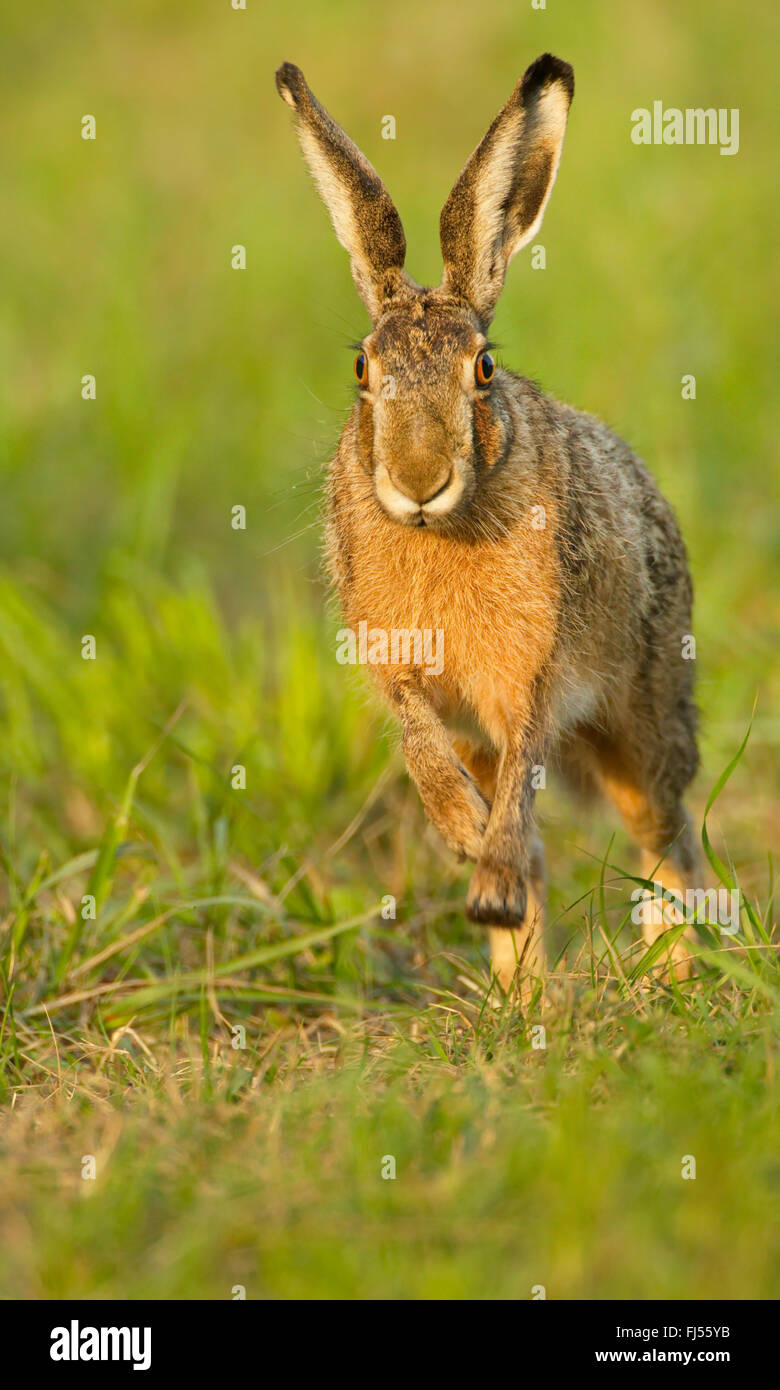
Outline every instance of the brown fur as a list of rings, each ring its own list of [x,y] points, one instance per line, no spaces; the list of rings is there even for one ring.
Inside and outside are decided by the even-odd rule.
[[[476,861],[466,905],[470,919],[490,926],[495,968],[507,988],[519,964],[527,996],[542,968],[543,854],[533,827],[534,768],[556,760],[573,780],[609,795],[642,848],[647,872],[666,856],[669,887],[685,887],[694,870],[696,852],[681,798],[697,764],[691,663],[682,658],[682,639],[690,632],[692,595],[684,548],[672,511],[631,449],[594,418],[551,400],[529,381],[497,368],[487,389],[476,386],[474,369],[509,259],[538,227],[556,172],[574,77],[569,66],[547,55],[532,65],[461,174],[441,217],[446,278],[439,289],[419,288],[403,271],[402,235],[370,237],[371,210],[382,204],[385,228],[398,218],[374,171],[360,155],[359,178],[343,174],[352,146],[310,94],[299,71],[285,64],[283,86],[293,91],[305,148],[334,149],[332,174],[320,167],[316,179],[338,225],[362,229],[343,238],[374,327],[363,343],[370,374],[344,430],[329,476],[327,552],[347,624],[385,630],[442,630],[445,662],[440,674],[403,662],[371,668],[401,722],[405,757],[430,818],[456,853]],[[664,929],[648,906],[644,932],[648,942]],[[463,722],[481,731],[477,743],[457,735]],[[679,974],[687,969],[681,947],[671,956]]]

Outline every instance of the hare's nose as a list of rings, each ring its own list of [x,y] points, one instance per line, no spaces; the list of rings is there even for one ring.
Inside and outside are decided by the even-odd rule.
[[[412,472],[391,474],[392,485],[407,498],[422,507],[447,490],[452,478],[452,466],[447,462],[433,477],[429,474],[423,475]]]
[[[420,486],[412,486],[408,476],[402,479],[393,478],[384,464],[380,463],[375,474],[375,488],[378,501],[390,517],[405,524],[419,526],[445,516],[460,503],[464,490],[464,482],[457,466],[450,464],[435,478]]]

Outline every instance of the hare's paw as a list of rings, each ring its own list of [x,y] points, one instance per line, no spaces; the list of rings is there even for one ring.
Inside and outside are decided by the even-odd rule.
[[[474,923],[513,927],[521,926],[525,920],[527,905],[527,892],[524,880],[513,867],[485,859],[477,863],[471,879],[467,898],[466,915]]]

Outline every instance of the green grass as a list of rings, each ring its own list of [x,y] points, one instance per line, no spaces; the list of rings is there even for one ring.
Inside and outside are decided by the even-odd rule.
[[[72,4],[66,20],[51,0],[32,25],[21,11],[2,20],[9,67],[0,139],[13,212],[0,223],[0,456],[4,500],[0,522],[0,1297],[229,1297],[237,1284],[251,1297],[527,1298],[542,1284],[549,1298],[773,1298],[779,1290],[771,1221],[778,1190],[778,968],[772,912],[778,745],[772,453],[778,423],[772,400],[773,36],[769,11],[744,17],[725,3],[521,6],[500,0],[489,11],[403,1],[388,11],[304,3],[293,18],[259,5]],[[350,401],[348,343],[365,328],[345,260],[310,186],[271,76],[281,58],[294,59],[386,177],[406,222],[412,274],[437,278],[436,219],[456,172],[525,64],[547,47],[573,61],[578,85],[561,171],[544,229],[548,271],[515,262],[494,328],[508,363],[619,427],[647,459],[680,515],[694,570],[703,767],[691,808],[709,832],[712,877],[738,882],[750,905],[736,943],[703,934],[697,980],[677,990],[659,985],[625,923],[637,860],[606,812],[583,814],[555,787],[538,804],[550,863],[551,997],[522,1018],[491,990],[484,939],[461,916],[467,879],[426,824],[386,714],[334,658],[335,623],[319,573],[317,508],[321,475]],[[741,107],[741,150],[730,160],[709,149],[636,149],[628,138],[630,111],[653,103]],[[78,138],[83,113],[99,121],[94,145]],[[247,245],[247,272],[229,270],[234,243]],[[81,376],[96,373],[97,401],[80,400]],[[697,401],[681,400],[680,376],[697,375]],[[397,115],[397,141],[378,135],[386,111]],[[229,527],[234,504],[247,506],[247,531]],[[83,635],[96,637],[97,660],[81,659]],[[81,1177],[83,1156],[95,1155],[96,1179]],[[685,1155],[696,1158],[696,1180],[681,1177]]]
[[[2,1258],[4,1295],[42,1297],[230,1297],[235,1284],[244,1285],[248,1298],[528,1298],[542,1284],[549,1298],[769,1298],[776,1292],[774,1247],[768,1224],[778,1140],[776,1111],[767,1084],[764,1028],[758,1017],[710,1001],[705,1025],[652,1002],[644,1017],[614,1001],[605,1009],[578,998],[550,1018],[547,1053],[531,1052],[516,1021],[477,1023],[477,1010],[450,998],[444,1015],[422,1011],[417,1041],[410,1036],[409,1017],[343,1035],[326,1022],[281,1026],[237,1059],[223,1041],[202,1059],[194,1026],[188,1062],[177,1047],[179,1076],[150,1074],[148,1059],[128,1034],[98,1072],[95,1060],[67,1106],[33,1114],[25,1104],[15,1123],[2,1207],[10,1214]],[[95,1182],[80,1177],[83,1154],[96,1155]],[[697,1162],[695,1181],[680,1178],[685,1154]],[[395,1159],[395,1180],[381,1178],[388,1155]]]

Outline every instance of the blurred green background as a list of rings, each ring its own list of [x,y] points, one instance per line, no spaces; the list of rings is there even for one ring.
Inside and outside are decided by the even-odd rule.
[[[73,680],[86,723],[103,723],[112,751],[127,759],[144,751],[120,707],[90,709],[76,634],[93,632],[143,689],[144,716],[168,716],[171,687],[160,668],[171,651],[183,685],[197,677],[204,603],[228,630],[280,621],[289,643],[299,623],[305,649],[322,618],[316,507],[321,478],[352,397],[349,343],[367,327],[347,266],[306,172],[272,76],[278,61],[290,57],[380,170],[404,216],[410,271],[421,281],[439,282],[438,212],[460,167],[529,60],[549,48],[574,63],[577,88],[560,174],[542,233],[548,269],[533,272],[527,252],[514,261],[494,327],[507,363],[562,398],[602,416],[642,453],[680,514],[696,580],[699,690],[710,774],[744,729],[757,689],[762,693],[752,745],[778,743],[769,685],[777,531],[773,337],[776,276],[774,53],[776,22],[770,5],[752,7],[748,24],[729,0],[641,0],[584,6],[560,0],[542,11],[508,0],[485,7],[406,3],[372,9],[347,1],[231,9],[230,3],[77,3],[6,12],[2,137],[6,214],[0,227],[3,506],[0,527],[7,607],[21,601],[64,637],[58,674]],[[740,153],[723,158],[715,147],[637,147],[629,140],[631,111],[659,99],[666,105],[740,108]],[[24,738],[25,682],[15,683],[21,636],[6,610],[2,680],[9,730],[0,758],[26,777],[55,776],[63,732],[51,708],[32,738]],[[260,684],[280,642],[273,637],[252,651]],[[87,750],[69,749],[74,772],[94,778]],[[230,508],[247,506],[247,532],[230,529]],[[97,117],[97,140],[79,138],[83,114]],[[231,246],[247,246],[247,270],[231,269]],[[96,375],[97,400],[81,400],[81,377]],[[697,400],[682,400],[681,376],[696,375]],[[381,117],[395,115],[397,139],[381,139]],[[236,695],[225,670],[224,721]],[[758,791],[751,814],[766,815]]]
[[[542,1210],[554,1284],[568,1296],[744,1296],[770,1285],[763,1235],[772,1173],[763,1010],[776,997],[760,962],[730,995],[717,971],[678,1015],[647,1015],[630,990],[605,1013],[604,992],[577,1022],[563,1009],[547,1071],[515,1020],[483,1039],[484,942],[460,917],[466,878],[426,826],[386,715],[334,659],[335,620],[320,570],[318,506],[324,470],[353,397],[350,344],[368,327],[349,270],[306,170],[272,75],[289,58],[381,172],[406,224],[409,270],[420,282],[439,282],[438,213],[461,166],[531,59],[549,49],[573,63],[577,86],[559,176],[541,234],[548,268],[532,271],[528,250],[514,261],[493,328],[506,364],[612,424],[645,458],[677,510],[692,558],[703,767],[691,800],[696,814],[758,707],[747,751],[710,820],[721,851],[764,905],[777,823],[777,149],[775,7],[717,0],[455,4],[443,0],[230,5],[230,0],[42,1],[4,9],[0,139],[5,214],[0,220],[0,857],[0,1098],[67,1093],[101,1119],[107,1154],[117,1139],[103,1103],[159,1090],[160,1053],[169,1047],[179,1087],[206,1107],[180,1143],[204,1164],[179,1188],[165,1118],[122,1139],[108,1186],[86,1228],[75,1170],[64,1201],[57,1177],[91,1142],[50,1112],[48,1156],[32,1178],[24,1124],[11,1141],[6,1287],[34,1294],[212,1291],[253,1269],[250,1230],[271,1229],[261,1289],[284,1294],[338,1291],[518,1297],[539,1275],[535,1250],[516,1245],[527,1210]],[[540,812],[549,848],[552,911],[585,952],[570,979],[595,981],[590,908],[613,822],[549,792]],[[629,139],[633,109],[663,105],[740,109],[740,153],[723,158],[716,147],[637,147]],[[390,1197],[342,1211],[345,1153],[358,1162],[427,1137],[406,1229]],[[211,1222],[214,1095],[228,1109],[246,1092],[247,1161],[266,1143],[250,1209],[224,1149],[223,1180],[238,1202],[235,1227]],[[329,1075],[352,1017],[367,1029],[357,1050],[389,1097],[360,1130],[362,1078]],[[316,1152],[326,1146],[329,1193],[309,1235],[309,1269],[289,1266],[288,1224],[323,1197]],[[298,949],[298,934],[372,917],[383,894],[397,896],[400,920]],[[204,971],[212,953],[242,962],[239,982],[205,998],[202,975],[174,997],[178,970]],[[692,1205],[679,1193],[679,1157],[696,1142],[708,1175]],[[249,970],[245,957],[282,933],[286,957]],[[231,1052],[227,1020],[247,1023],[254,1061]],[[134,1250],[133,1271],[98,1254],[108,1222],[117,1251]],[[99,919],[82,923],[76,908],[98,875]],[[411,1007],[391,1064],[389,1008]],[[100,1000],[126,978],[129,1004],[113,1014]],[[693,1075],[708,1086],[692,1139]],[[717,1241],[724,1209],[735,1225],[728,1253]],[[304,1139],[277,1144],[279,1113]],[[490,1185],[481,1198],[482,1148],[491,1149]],[[82,635],[96,636],[97,661],[81,660]],[[113,1029],[133,1013],[135,1034],[119,1043]],[[124,809],[132,767],[152,752]],[[246,791],[230,787],[234,764],[247,766]],[[246,506],[247,530],[230,528],[234,505]],[[682,400],[681,377],[696,376],[696,400]],[[231,269],[233,245],[246,246],[246,270]],[[188,1026],[200,1009],[200,1039],[190,1054]],[[85,114],[96,117],[97,140],[80,138]],[[97,399],[81,399],[84,375],[96,376]],[[380,137],[385,114],[396,117],[396,140]],[[168,1256],[144,1264],[147,1238]],[[473,1005],[473,1035],[456,1031]],[[145,1192],[165,1192],[150,1216]],[[614,1165],[609,1191],[594,1175]],[[316,1071],[313,1091],[292,1083]]]

